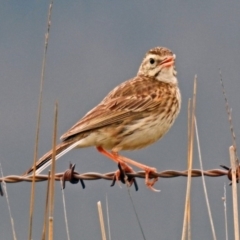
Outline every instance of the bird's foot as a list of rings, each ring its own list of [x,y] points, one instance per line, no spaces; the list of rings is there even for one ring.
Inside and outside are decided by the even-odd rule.
[[[156,182],[158,181],[158,177],[154,177],[150,179],[149,176],[150,175],[153,173],[153,174],[156,173],[157,173],[157,169],[156,168],[148,167],[144,169],[145,171],[145,183],[147,187],[153,191],[158,192],[160,192],[160,190],[158,190],[153,187]]]
[[[111,186],[115,186],[114,185],[117,180],[118,184],[120,180],[123,184],[126,184],[129,188],[133,183],[135,187],[136,192],[137,190],[138,192],[138,186],[135,178],[131,176],[127,176],[126,173],[135,173],[132,168],[125,163],[123,162],[119,163],[118,162],[118,166],[119,170],[116,171],[114,175],[113,181],[111,185]]]

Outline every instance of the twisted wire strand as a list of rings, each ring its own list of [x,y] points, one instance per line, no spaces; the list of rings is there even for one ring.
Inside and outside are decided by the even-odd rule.
[[[74,172],[74,178],[78,179],[87,180],[97,180],[101,179],[108,180],[113,180],[115,172],[104,173],[90,172],[80,174],[76,172]],[[150,174],[150,178],[153,177],[167,178],[182,177],[187,177],[188,171],[186,170],[182,171],[170,170],[166,170],[164,171],[152,174]],[[11,175],[0,178],[0,182],[12,183],[23,182],[32,182],[33,176],[26,176]],[[230,171],[219,169],[212,169],[203,171],[203,175],[210,177],[215,177],[228,176],[229,172]],[[145,178],[145,172],[143,171],[138,171],[140,172],[132,173],[124,173],[128,176],[134,177],[137,178]],[[35,181],[38,182],[47,181],[48,179],[48,175],[36,175],[35,177]],[[198,177],[202,176],[202,173],[200,169],[193,169],[192,172],[192,177]],[[59,181],[63,178],[64,172],[60,172],[62,173],[56,173],[55,176],[55,181]]]

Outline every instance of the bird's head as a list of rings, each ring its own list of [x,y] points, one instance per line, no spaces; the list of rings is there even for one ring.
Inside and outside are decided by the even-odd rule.
[[[147,52],[140,66],[138,73],[138,75],[143,75],[147,77],[153,77],[160,81],[170,83],[177,84],[177,79],[176,77],[177,73],[175,69],[175,63],[176,55],[172,53],[172,51],[164,47],[155,47]]]

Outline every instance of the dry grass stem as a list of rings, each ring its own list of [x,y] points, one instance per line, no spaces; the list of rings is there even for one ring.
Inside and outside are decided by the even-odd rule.
[[[107,194],[106,196],[106,208],[107,216],[108,230],[108,239],[111,240],[111,236],[110,225],[110,219],[109,214],[108,201]]]
[[[105,231],[104,222],[101,203],[100,200],[98,203],[97,201],[98,210],[100,225],[101,230],[102,240],[107,240]]]
[[[224,239],[228,240],[228,229],[227,218],[227,214],[226,199],[226,185],[224,182],[224,197],[222,197],[224,208],[224,213],[225,227],[225,236],[226,238]]]
[[[128,186],[127,190],[128,188],[128,194],[132,204],[135,216],[136,216],[137,221],[140,228],[141,232],[142,235],[144,240],[146,240],[146,239],[142,226],[140,222],[140,220],[137,213],[134,202],[133,201],[130,191],[130,187]]]
[[[199,137],[198,131],[197,122],[196,118],[194,117],[195,126],[196,136],[198,150],[199,158],[200,168],[202,172],[202,178],[204,193],[207,206],[208,213],[211,227],[213,238],[215,240],[217,239],[216,236],[213,220],[211,212],[210,204],[209,201],[206,187],[205,178],[203,172],[203,166],[202,162],[201,151]]]
[[[5,181],[2,181],[3,188],[6,196],[6,198],[8,209],[9,214],[10,218],[11,225],[12,229],[13,239],[16,240],[17,240],[15,229],[14,224],[14,222],[11,211],[9,199],[8,195],[7,188]],[[3,172],[1,163],[0,162],[0,167],[1,175],[3,178]]]
[[[41,116],[42,102],[42,98],[43,86],[45,73],[46,57],[50,30],[51,20],[51,16],[52,10],[53,0],[52,0],[49,7],[47,25],[47,32],[45,36],[45,41],[44,54],[43,58],[41,75],[40,88],[38,106],[37,122],[36,133],[35,143],[34,154],[34,159],[33,164],[34,168],[33,173],[33,178],[31,190],[30,204],[29,219],[29,230],[28,239],[31,240],[32,238],[32,228],[33,216],[34,208],[35,188],[35,176],[36,166],[36,162],[38,158],[38,148],[39,136],[40,124]]]
[[[191,240],[191,194],[189,197],[189,200],[187,208],[187,226],[188,238],[186,239]],[[191,134],[191,123],[190,125],[191,119],[191,99],[189,99],[188,104],[188,141],[189,141]],[[187,161],[187,169],[189,169],[190,159],[189,152],[190,154],[190,148],[189,150],[190,144],[188,144]]]
[[[46,231],[48,224],[48,211],[49,207],[48,209],[49,198],[50,182],[50,170],[48,173],[47,191],[46,194],[45,210],[44,217],[44,221],[42,233],[42,240],[46,240]]]
[[[221,70],[219,70],[220,78],[222,89],[222,90],[224,97],[226,109],[228,116],[229,123],[232,139],[232,144],[233,144],[236,157],[237,162],[238,161],[237,150],[236,140],[236,136],[233,128],[232,116],[232,112],[229,106],[229,105],[225,89],[223,82],[223,80]]]
[[[232,190],[233,204],[233,208],[234,226],[234,232],[235,240],[239,240],[239,228],[238,211],[238,201],[237,192],[236,175],[236,166],[239,166],[237,165],[236,164],[236,159],[235,150],[234,146],[230,146],[229,150],[231,166],[232,170]]]
[[[66,204],[64,190],[62,186],[63,186],[62,180],[60,183],[61,184],[62,196],[63,203],[64,215],[66,230],[67,236],[67,240],[70,240],[70,236],[69,232],[68,221],[67,217]]]
[[[187,239],[190,240],[191,240],[191,200],[190,200],[187,207]]]
[[[191,122],[189,125],[188,124],[190,130],[188,134],[188,171],[187,186],[185,204],[184,217],[183,224],[182,235],[181,239],[184,240],[186,239],[187,225],[188,208],[190,203],[191,182],[191,175],[192,165],[193,153],[194,133],[194,120],[196,105],[196,100],[197,80],[197,76],[195,76],[194,81],[193,93],[192,108],[191,114],[187,114],[191,116],[189,118]]]
[[[53,151],[52,156],[51,177],[50,183],[49,206],[49,240],[53,240],[54,239],[53,234],[53,230],[54,226],[53,225],[54,219],[53,215],[54,215],[54,192],[55,183],[54,179],[55,173],[55,166],[56,150],[57,132],[57,128],[58,110],[58,105],[56,102],[55,111],[54,123],[53,140],[52,147]]]

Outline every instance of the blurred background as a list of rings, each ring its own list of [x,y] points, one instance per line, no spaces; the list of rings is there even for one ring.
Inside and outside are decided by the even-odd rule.
[[[39,147],[39,157],[51,148],[55,101],[59,102],[58,137],[66,131],[88,111],[102,100],[105,95],[117,85],[135,75],[146,51],[155,46],[164,46],[169,48],[177,55],[176,66],[182,97],[182,110],[170,132],[160,141],[145,149],[132,152],[122,152],[126,156],[155,167],[160,171],[169,169],[185,170],[187,165],[187,110],[188,100],[192,95],[194,74],[198,75],[197,100],[197,116],[204,169],[218,168],[221,163],[229,166],[229,147],[232,143],[222,90],[220,83],[219,68],[221,69],[230,106],[233,112],[233,122],[237,140],[240,134],[239,125],[240,113],[239,109],[240,95],[239,69],[240,55],[240,3],[236,1],[215,0],[211,1],[144,1],[140,0],[124,1],[54,1],[46,65],[46,74],[43,92],[43,100]],[[44,0],[20,1],[1,1],[0,14],[0,159],[4,175],[20,175],[32,165],[34,148],[40,80],[49,1]],[[110,181],[99,180],[97,181],[85,181],[86,189],[82,190],[80,185],[67,185],[65,192],[67,213],[71,239],[101,239],[96,203],[100,200],[105,210],[106,195],[108,199],[112,240],[130,239],[143,239],[127,190],[126,185],[110,187]],[[131,194],[145,234],[147,239],[180,239],[182,230],[186,183],[186,178],[159,179],[155,187],[162,191],[156,194],[145,187],[144,180],[138,179],[139,189],[138,193],[131,187]],[[225,236],[223,200],[224,185],[226,183],[229,236],[233,240],[232,202],[231,191],[226,176],[217,178],[206,178],[207,187],[217,238],[223,240]],[[70,161],[77,164],[75,169],[80,172],[98,172],[103,173],[116,170],[116,165],[101,155],[93,148],[70,151],[57,162],[57,172],[65,171]],[[27,183],[7,184],[9,199],[18,239],[28,239],[29,204],[31,184]],[[192,239],[211,239],[212,237],[201,178],[194,178],[192,185]],[[33,225],[33,239],[39,239],[41,235],[47,182],[37,183],[35,210]],[[55,218],[55,239],[67,239],[66,234],[60,183],[56,181]],[[5,197],[0,199],[0,225],[1,239],[12,239],[10,220]],[[194,168],[199,168],[197,150],[195,146]]]

